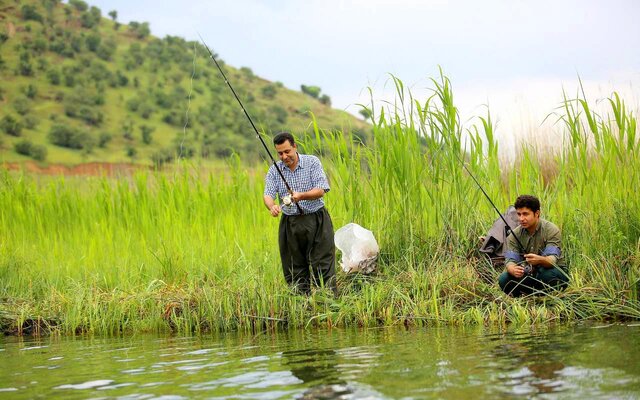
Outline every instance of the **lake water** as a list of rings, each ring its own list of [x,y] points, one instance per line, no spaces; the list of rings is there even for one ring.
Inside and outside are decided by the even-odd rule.
[[[343,330],[317,331],[265,332],[253,335],[233,333],[191,337],[156,336],[147,335],[118,338],[28,338],[6,337],[0,339],[0,398],[78,398],[167,399],[200,398],[274,399],[281,398],[322,399],[480,399],[485,398],[640,399],[640,324],[629,324],[589,325],[497,329],[441,327],[436,328]]]

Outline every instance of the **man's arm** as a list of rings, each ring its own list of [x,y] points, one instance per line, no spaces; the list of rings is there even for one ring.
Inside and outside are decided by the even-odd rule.
[[[263,200],[265,205],[273,217],[277,217],[281,211],[280,206],[274,202],[277,195],[277,188],[275,172],[275,165],[272,165],[267,173],[265,177],[265,189],[263,195]]]
[[[279,205],[275,203],[275,201],[272,197],[268,195],[264,195],[263,198],[264,203],[267,208],[270,212],[272,216],[277,217],[279,214],[281,210]]]
[[[513,276],[517,278],[521,278],[524,274],[524,270],[523,266],[517,264],[524,260],[520,254],[521,250],[517,241],[515,238],[516,233],[512,230],[511,233],[508,237],[506,243],[507,247],[505,253],[505,268],[508,273]]]
[[[561,245],[561,231],[554,225],[550,225],[549,228],[548,238],[545,242],[545,247],[542,251],[542,255],[532,254],[526,254],[525,257],[530,264],[534,266],[540,266],[546,268],[552,268],[557,266],[557,263],[561,253],[560,247]]]
[[[298,202],[302,200],[314,200],[323,197],[325,193],[325,190],[320,188],[314,188],[310,190],[305,192],[293,192],[292,196],[294,201]]]

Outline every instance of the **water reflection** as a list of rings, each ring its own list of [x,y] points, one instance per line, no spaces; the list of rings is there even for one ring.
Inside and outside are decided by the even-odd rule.
[[[285,351],[282,353],[283,365],[290,370],[295,377],[304,383],[313,386],[302,394],[301,399],[309,400],[314,399],[339,399],[354,393],[347,385],[347,382],[340,377],[340,372],[338,369],[338,356],[335,350],[329,349],[306,349],[302,350]]]
[[[339,376],[337,355],[335,351],[331,349],[305,349],[301,350],[286,351],[282,352],[283,365],[288,368],[295,377],[305,383],[314,384],[320,381],[327,383],[345,383]]]
[[[513,394],[527,394],[527,395],[564,392],[570,389],[563,377],[562,372],[566,366],[561,360],[574,351],[573,346],[575,342],[561,332],[551,334],[521,333],[513,332],[508,335],[501,334],[492,352],[493,356],[499,359],[504,359],[507,363],[501,363],[507,371],[500,376],[505,387],[504,391]]]

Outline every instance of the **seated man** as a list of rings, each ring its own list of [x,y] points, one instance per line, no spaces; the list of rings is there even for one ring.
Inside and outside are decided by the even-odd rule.
[[[516,297],[542,291],[551,288],[561,290],[565,288],[569,281],[566,264],[561,252],[561,234],[559,229],[555,224],[540,218],[540,202],[536,197],[529,195],[521,195],[516,200],[515,205],[520,225],[514,229],[508,237],[505,258],[506,271],[499,276],[499,287],[506,293]]]

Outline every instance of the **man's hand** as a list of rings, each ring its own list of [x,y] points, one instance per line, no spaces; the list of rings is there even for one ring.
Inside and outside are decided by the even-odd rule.
[[[281,209],[279,205],[275,203],[274,199],[270,196],[269,195],[265,195],[263,199],[266,207],[268,209],[270,213],[273,217],[277,217],[280,213]]]
[[[530,265],[534,266],[543,265],[541,266],[546,266],[550,263],[549,262],[546,256],[537,255],[537,254],[530,253],[524,255],[525,259]]]
[[[273,204],[269,209],[270,212],[273,217],[277,217],[280,214],[281,210],[280,206],[277,204]]]
[[[518,279],[523,277],[524,275],[524,268],[521,266],[513,263],[509,263],[506,268],[507,272],[511,275]]]
[[[303,193],[299,192],[297,192],[293,191],[291,197],[294,202],[297,203],[302,200],[304,200],[303,195]]]

